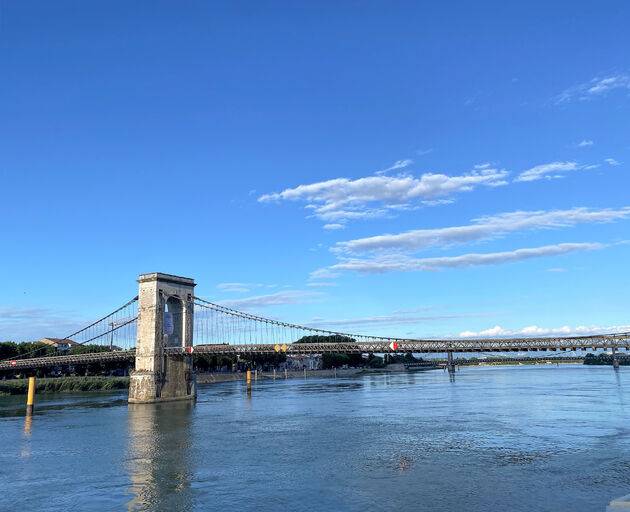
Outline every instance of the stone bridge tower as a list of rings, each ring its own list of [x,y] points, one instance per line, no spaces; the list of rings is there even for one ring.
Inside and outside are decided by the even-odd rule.
[[[159,273],[141,274],[138,279],[139,289],[135,370],[131,374],[129,392],[129,403],[149,403],[173,400],[192,399],[196,397],[195,378],[193,372],[192,356],[186,349],[174,354],[167,354],[165,348],[177,347],[185,349],[193,345],[193,323],[194,307],[193,300],[195,283],[193,279]]]

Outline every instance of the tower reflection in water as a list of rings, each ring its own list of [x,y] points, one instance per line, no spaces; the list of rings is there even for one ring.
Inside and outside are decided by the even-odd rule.
[[[192,478],[191,442],[191,419],[194,408],[194,401],[182,401],[157,404],[129,404],[128,428],[129,438],[129,450],[128,469],[131,480],[129,492],[133,495],[127,505],[128,510],[174,510],[183,511],[192,509],[192,497],[190,482]]]

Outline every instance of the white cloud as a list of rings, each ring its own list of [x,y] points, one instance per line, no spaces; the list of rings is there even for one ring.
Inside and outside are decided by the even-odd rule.
[[[431,229],[413,230],[398,234],[388,234],[352,240],[338,243],[335,252],[394,251],[415,251],[435,247],[441,247],[497,238],[511,232],[547,228],[567,227],[582,223],[603,223],[630,217],[630,207],[597,210],[584,207],[576,207],[567,210],[535,211],[517,211],[474,219],[470,225]]]
[[[374,174],[380,175],[384,174],[393,170],[395,170],[407,167],[413,163],[413,160],[409,159],[404,159],[406,160],[399,160],[394,163],[391,167],[378,171]]]
[[[280,305],[284,305],[308,303],[321,301],[325,296],[324,292],[304,291],[294,290],[296,291],[283,291],[267,295],[254,296],[241,299],[222,301],[219,303],[224,306],[239,310],[246,310],[254,308],[261,308]]]
[[[564,268],[548,268],[547,270],[548,272],[559,273],[565,272],[567,270]]]
[[[338,223],[334,223],[332,224],[326,224],[322,227],[325,229],[332,230],[344,229],[346,225]]]
[[[510,251],[482,254],[473,253],[450,257],[415,258],[400,254],[390,254],[370,259],[350,258],[344,258],[338,263],[329,268],[335,270],[348,270],[363,273],[376,274],[395,271],[437,271],[456,268],[467,268],[516,262],[535,258],[560,255],[583,251],[600,249],[606,246],[599,243],[561,243],[563,244],[552,245],[535,248],[526,248]]]
[[[590,81],[567,89],[555,98],[555,103],[566,103],[576,99],[583,101],[604,96],[609,92],[615,89],[621,89],[630,90],[630,76],[623,74],[618,74],[601,77],[595,77]]]
[[[578,145],[578,147],[584,147],[591,146],[594,144],[592,140],[582,140]]]
[[[341,223],[348,220],[383,217],[396,210],[414,209],[413,201],[440,199],[460,192],[471,191],[480,186],[505,186],[508,171],[488,168],[456,176],[449,176],[442,174],[426,173],[417,178],[407,174],[392,176],[377,175],[352,180],[345,178],[339,178],[326,181],[303,185],[276,193],[260,196],[258,202],[287,201],[302,201],[307,203],[306,208],[313,210],[314,216],[328,223]]]
[[[555,173],[562,172],[573,171],[579,169],[577,162],[551,162],[553,163],[544,164],[536,166],[520,173],[519,176],[515,178],[515,182],[535,181],[544,178],[550,178],[550,176],[554,178],[558,177]]]
[[[543,328],[535,325],[531,325],[521,329],[513,330],[505,329],[500,326],[495,326],[491,328],[477,332],[471,331],[464,331],[458,335],[462,338],[504,337],[527,337],[550,336],[558,335],[561,336],[573,336],[588,335],[621,333],[630,331],[630,325],[602,327],[593,325],[589,326],[577,326],[575,327],[565,326],[554,328]]]
[[[415,151],[415,152],[417,155],[422,156],[430,153],[434,150],[431,148],[421,148]]]
[[[610,165],[617,166],[621,163],[612,158],[607,158],[603,160]]]
[[[333,282],[311,282],[307,283],[307,286],[314,287],[334,287],[338,286],[337,283]]]

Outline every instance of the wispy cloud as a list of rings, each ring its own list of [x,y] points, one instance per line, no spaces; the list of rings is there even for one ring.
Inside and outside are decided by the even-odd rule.
[[[464,331],[458,335],[463,338],[504,337],[527,337],[550,336],[556,335],[565,336],[573,336],[602,334],[628,332],[630,331],[630,325],[626,325],[602,327],[593,325],[589,326],[574,326],[576,327],[565,326],[554,328],[545,328],[533,325],[520,329],[515,330],[505,329],[498,325],[491,328],[476,332],[474,331]]]
[[[251,283],[221,283],[216,286],[219,290],[230,292],[248,292],[252,286],[257,286],[256,284],[252,285]]]
[[[307,286],[312,287],[334,287],[338,286],[337,283],[333,282],[326,282],[322,281],[324,282],[311,282],[307,283]]]
[[[396,161],[393,165],[388,168],[378,171],[374,174],[378,175],[381,175],[391,171],[401,169],[407,167],[413,163],[413,160],[409,159],[403,159],[405,160],[400,160]]]
[[[425,306],[421,307],[403,310],[396,310],[392,312],[395,314],[403,314],[416,313],[428,311],[432,310],[441,309],[440,307],[436,306]]]
[[[565,90],[555,98],[555,104],[566,103],[575,100],[585,101],[604,96],[611,91],[617,89],[630,90],[630,77],[626,74],[614,74],[612,75],[602,76],[593,78],[591,81],[574,86]]]
[[[216,288],[225,292],[249,292],[253,288],[277,288],[281,285],[275,284],[251,283],[243,283],[236,282],[232,283],[221,283],[217,284]],[[290,285],[282,285],[285,287],[290,287]]]
[[[582,140],[581,142],[576,145],[579,147],[586,147],[591,146],[595,143],[591,140]]]
[[[306,323],[307,326],[316,327],[321,327],[333,329],[341,327],[360,326],[377,326],[381,327],[386,326],[418,324],[428,322],[463,318],[495,316],[502,313],[492,312],[490,313],[452,314],[446,315],[402,315],[398,314],[394,315],[364,317],[340,319],[333,320],[318,318]]]
[[[323,227],[323,229],[333,230],[344,229],[345,227],[345,225],[343,224],[337,223],[334,223],[330,224],[325,224]]]
[[[603,160],[610,165],[617,166],[622,165],[618,161],[612,158],[607,158]]]
[[[580,168],[576,162],[551,162],[553,163],[544,164],[536,166],[522,172],[515,178],[514,182],[522,182],[533,181],[545,178],[551,178],[558,177],[559,173],[578,170]]]
[[[332,279],[336,278],[340,276],[340,272],[334,272],[327,268],[322,268],[314,271],[310,273],[309,279],[312,280],[328,279]]]
[[[498,238],[510,232],[549,228],[566,227],[584,223],[605,223],[630,217],[630,206],[619,209],[592,209],[584,207],[577,207],[565,210],[516,211],[474,219],[469,225],[432,229],[413,230],[398,234],[388,234],[352,240],[338,243],[333,252],[349,252],[356,253],[370,251],[416,251],[434,247],[441,247]]]
[[[91,323],[91,320],[71,320],[76,314],[66,311],[56,311],[40,308],[23,308],[4,306],[0,306],[0,342],[9,341],[31,341],[47,337],[63,337]]]
[[[549,268],[548,267],[547,272],[558,273],[562,273],[566,271],[566,269],[564,268]]]
[[[325,293],[313,291],[302,291],[297,290],[293,291],[283,291],[272,294],[255,296],[234,300],[220,301],[221,305],[239,310],[249,310],[255,308],[262,308],[281,305],[286,305],[319,302],[325,299]]]
[[[352,219],[361,219],[383,217],[396,211],[418,208],[417,201],[438,199],[458,193],[471,191],[480,186],[491,187],[506,185],[507,171],[490,168],[486,168],[455,176],[440,174],[426,173],[417,178],[408,174],[392,176],[377,175],[353,180],[342,178],[302,185],[276,193],[263,195],[257,199],[261,202],[288,201],[301,201],[306,203],[306,208],[313,211],[314,216],[328,223],[340,224]]]
[[[377,274],[398,271],[405,271],[422,272],[461,268],[468,268],[517,262],[535,258],[554,256],[604,248],[605,244],[595,243],[564,243],[534,248],[526,248],[509,251],[481,254],[473,253],[449,257],[416,258],[401,254],[390,254],[367,259],[355,258],[341,258],[340,262],[329,267],[334,270],[345,270],[363,273]]]

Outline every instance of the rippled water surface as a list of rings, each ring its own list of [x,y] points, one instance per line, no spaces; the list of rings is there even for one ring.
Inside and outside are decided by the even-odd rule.
[[[356,378],[258,381],[249,399],[241,382],[201,386],[196,404],[180,403],[127,406],[126,393],[38,395],[35,416],[30,420],[23,415],[25,397],[0,398],[0,510],[260,510],[547,511],[603,511],[610,500],[630,492],[630,368],[567,366],[463,368],[452,383],[443,371],[409,374],[367,375]]]

